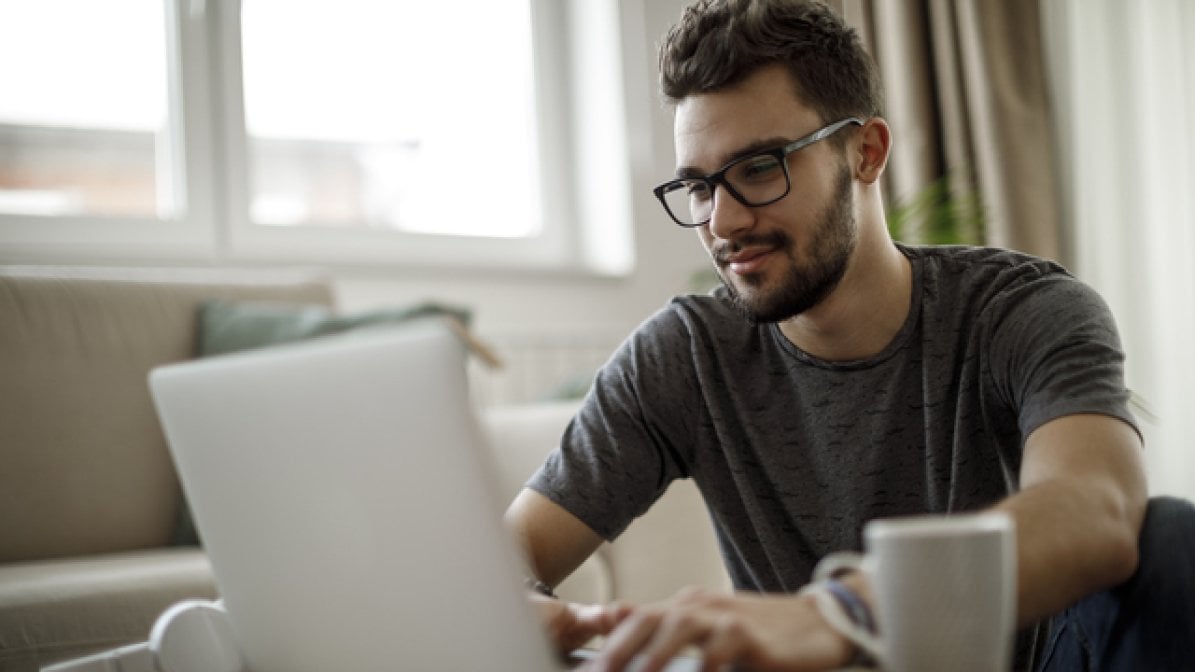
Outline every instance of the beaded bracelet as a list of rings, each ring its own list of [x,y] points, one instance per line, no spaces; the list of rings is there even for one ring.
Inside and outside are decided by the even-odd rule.
[[[852,622],[865,629],[872,634],[877,634],[876,624],[870,608],[858,594],[841,582],[835,579],[826,579],[824,584],[828,590],[837,600]]]
[[[799,592],[811,594],[814,598],[819,611],[830,626],[854,645],[854,654],[848,663],[849,667],[876,667],[880,652],[876,646],[875,636],[877,629],[869,607],[855,592],[837,580],[830,579],[808,585]]]

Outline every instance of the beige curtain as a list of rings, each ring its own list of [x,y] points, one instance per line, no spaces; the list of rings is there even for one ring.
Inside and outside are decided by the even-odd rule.
[[[886,91],[886,117],[893,128],[894,146],[885,187],[890,206],[907,202],[934,181],[948,178],[953,194],[979,196],[984,211],[983,242],[1065,261],[1059,220],[1054,162],[1038,0],[830,0],[860,33],[878,64]]]

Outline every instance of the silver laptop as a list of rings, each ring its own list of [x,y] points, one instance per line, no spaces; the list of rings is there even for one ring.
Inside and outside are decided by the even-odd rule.
[[[418,326],[343,336],[161,367],[150,374],[151,391],[241,652],[252,672],[295,672],[423,670],[547,670],[560,668],[527,602],[513,545],[499,522],[505,503],[498,500],[468,397],[463,347],[445,327],[431,321]]]

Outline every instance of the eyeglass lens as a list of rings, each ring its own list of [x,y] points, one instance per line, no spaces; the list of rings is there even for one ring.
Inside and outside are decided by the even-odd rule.
[[[758,154],[742,158],[725,168],[723,184],[729,183],[731,195],[745,205],[750,206],[764,205],[781,198],[789,187],[782,160],[771,154]],[[668,209],[678,220],[687,225],[701,224],[711,218],[714,192],[709,183],[700,179],[678,180],[663,192]]]

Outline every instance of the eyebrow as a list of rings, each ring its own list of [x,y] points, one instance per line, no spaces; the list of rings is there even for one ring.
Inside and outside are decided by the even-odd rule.
[[[777,136],[772,138],[758,140],[740,148],[723,156],[718,169],[720,170],[730,163],[741,158],[755,154],[762,151],[782,146],[793,141],[789,138]],[[694,166],[681,166],[676,169],[676,178],[681,179],[703,177],[713,173],[706,173]]]

